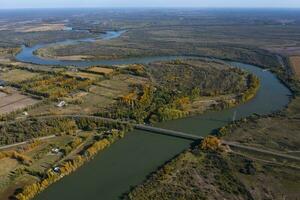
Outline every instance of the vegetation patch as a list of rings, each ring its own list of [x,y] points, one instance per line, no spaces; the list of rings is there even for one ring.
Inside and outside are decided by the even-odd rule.
[[[55,99],[63,97],[77,90],[84,90],[93,83],[92,82],[91,80],[83,80],[68,76],[62,75],[47,75],[45,76],[36,78],[26,81],[20,82],[19,86],[20,86],[22,90],[26,91],[33,94],[46,97],[51,99]]]
[[[116,104],[112,108],[108,108],[105,112],[98,113],[98,115],[111,118],[122,119],[130,119],[139,122],[155,122],[176,119],[190,115],[192,109],[196,114],[197,108],[192,108],[194,102],[198,101],[202,97],[207,97],[211,99],[223,95],[230,95],[230,100],[234,100],[234,103],[229,104],[223,101],[217,102],[204,109],[216,109],[217,105],[225,107],[231,106],[249,100],[255,95],[259,85],[258,79],[254,76],[250,75],[245,72],[228,66],[221,63],[212,62],[208,62],[200,60],[188,60],[184,61],[176,60],[178,61],[152,63],[145,66],[137,65],[130,66],[126,68],[121,68],[121,73],[130,73],[136,76],[148,77],[152,82],[148,84],[132,84],[132,89],[130,93],[121,97]],[[200,105],[197,109],[203,109]]]
[[[112,68],[108,68],[102,67],[92,66],[94,67],[90,67],[86,70],[94,73],[102,74],[103,75],[107,75],[113,73],[114,70]]]

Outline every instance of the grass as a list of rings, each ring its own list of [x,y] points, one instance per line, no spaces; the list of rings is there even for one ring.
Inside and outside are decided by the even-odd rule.
[[[266,148],[284,152],[293,151],[299,150],[300,142],[300,137],[299,133],[300,125],[300,121],[298,117],[298,111],[300,108],[300,103],[299,98],[295,98],[292,102],[288,108],[283,115],[273,116],[255,119],[239,124],[233,127],[233,129],[223,138],[230,141],[235,141],[249,145],[256,146],[260,148]]]
[[[288,59],[290,59],[291,66],[292,66],[295,73],[298,79],[300,79],[300,56],[292,56]]]
[[[229,199],[263,199],[267,198],[274,199],[284,197],[288,199],[295,199],[299,196],[300,176],[297,169],[270,164],[259,161],[252,161],[245,157],[238,155],[224,155],[213,153],[205,153],[195,149],[187,152],[183,153],[154,174],[143,184],[138,186],[128,195],[128,199],[136,200],[151,199]],[[246,168],[250,165],[254,169],[250,174],[244,173],[242,169]]]
[[[15,83],[19,83],[23,81],[29,80],[33,78],[37,77],[41,74],[38,73],[30,72],[26,70],[17,69],[13,69],[6,72],[0,73],[0,80],[3,80],[7,82]]]

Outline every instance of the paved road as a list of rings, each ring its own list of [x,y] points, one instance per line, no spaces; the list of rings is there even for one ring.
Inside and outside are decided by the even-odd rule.
[[[32,141],[33,140],[27,140],[29,141],[19,142],[21,143],[16,143],[9,145],[0,146],[0,150],[2,150],[18,146],[26,144]],[[35,138],[35,140],[39,140],[43,141],[41,140],[46,140],[56,137],[56,135],[51,135],[49,136],[42,137],[38,138]]]
[[[161,134],[192,140],[201,140],[205,137],[190,134],[182,132],[165,129],[150,126],[139,124],[133,124],[134,128],[136,129],[143,130],[148,132]],[[254,152],[275,156],[287,159],[291,159],[293,160],[300,161],[300,157],[289,155],[283,153],[275,152],[254,147],[247,146],[236,142],[224,141],[222,141],[222,144],[227,145],[231,147],[237,148]],[[102,120],[110,122],[122,123],[127,124],[131,122],[122,121],[109,118],[87,115],[51,115],[49,116],[43,116],[32,118],[26,118],[29,119],[41,119],[62,118],[86,118]],[[19,143],[17,144],[9,145],[2,147],[0,147],[0,150],[4,148],[7,148],[15,146],[22,144],[23,143]],[[16,121],[11,121],[7,123],[14,123],[18,121]],[[47,140],[47,137],[43,137],[46,138]]]

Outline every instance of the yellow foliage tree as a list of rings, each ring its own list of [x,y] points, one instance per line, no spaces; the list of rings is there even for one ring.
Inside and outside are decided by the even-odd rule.
[[[221,140],[216,137],[212,136],[206,136],[208,137],[204,138],[200,146],[202,148],[200,149],[207,150],[211,150],[216,151],[220,149],[221,144]]]

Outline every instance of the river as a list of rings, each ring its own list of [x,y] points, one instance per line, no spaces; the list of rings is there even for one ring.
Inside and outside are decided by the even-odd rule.
[[[34,199],[39,200],[74,200],[93,199],[112,200],[120,198],[122,194],[128,192],[132,186],[142,183],[148,175],[155,171],[167,161],[189,147],[192,141],[163,135],[153,134],[146,132],[135,130],[127,134],[125,138],[120,140],[104,151],[98,154],[95,159],[89,162],[69,176],[65,177],[60,181],[52,185]],[[206,136],[214,130],[227,124],[231,121],[234,112],[237,113],[237,119],[251,115],[255,113],[260,114],[268,114],[282,109],[288,104],[291,93],[271,72],[263,70],[256,66],[233,62],[226,62],[231,65],[248,71],[258,76],[261,82],[260,88],[255,98],[248,102],[233,108],[220,111],[210,112],[197,116],[157,124],[157,126],[169,129],[187,132],[196,135]],[[170,56],[126,59],[110,61],[97,61],[93,62],[75,61],[64,61],[39,58],[32,54],[34,50],[46,46],[44,45],[38,45],[34,47],[23,47],[23,51],[17,56],[18,60],[40,64],[63,65],[88,66],[98,64],[112,65],[134,63],[147,63],[152,61],[165,60],[170,60],[183,57]]]

